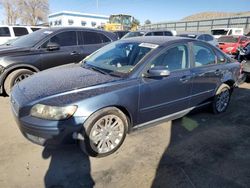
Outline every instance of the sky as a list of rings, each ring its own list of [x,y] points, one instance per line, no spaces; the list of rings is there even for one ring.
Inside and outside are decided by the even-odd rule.
[[[50,13],[52,13],[65,10],[70,11],[74,11],[86,13],[94,13],[107,15],[119,13],[130,14],[137,18],[143,24],[145,20],[149,19],[152,23],[166,21],[177,21],[187,16],[205,11],[216,11],[231,12],[250,11],[250,0],[172,0],[170,1],[162,0],[101,0],[49,0],[50,8]],[[0,7],[0,22],[2,23],[4,16],[3,9],[4,8]],[[97,6],[97,1],[98,3],[99,6]]]

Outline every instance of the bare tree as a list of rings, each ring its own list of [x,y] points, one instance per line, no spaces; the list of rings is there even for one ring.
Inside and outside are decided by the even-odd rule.
[[[19,0],[1,0],[0,2],[4,9],[5,14],[6,18],[6,23],[10,25],[12,25],[16,24],[17,21],[19,16],[19,7],[18,9]]]
[[[23,24],[30,25],[36,25],[40,22],[44,22],[47,21],[47,17],[49,12],[49,5],[48,0],[20,0],[19,5],[20,9],[22,12],[22,14],[20,14],[20,19]]]

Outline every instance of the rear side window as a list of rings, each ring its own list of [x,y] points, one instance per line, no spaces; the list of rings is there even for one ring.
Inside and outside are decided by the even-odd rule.
[[[202,40],[205,41],[205,39],[204,35],[201,35],[197,37],[198,40]]]
[[[213,37],[210,35],[204,35],[205,39],[205,41],[213,41]]]
[[[145,36],[152,36],[152,32],[148,32]]]
[[[11,37],[10,32],[8,27],[0,27],[0,36],[3,37],[10,37],[10,35]]]
[[[31,29],[33,32],[38,30],[42,28],[31,28]]]
[[[85,31],[81,31],[80,33],[79,40],[79,44],[81,45],[85,44],[83,45],[96,44],[100,44],[110,42],[112,41],[107,37],[104,34],[100,33]]]
[[[100,33],[99,34],[101,38],[102,43],[112,42],[111,41],[108,37],[107,37],[104,35]]]
[[[173,36],[172,32],[168,31],[165,31],[164,34],[166,36]]]
[[[163,32],[153,32],[152,35],[155,36],[163,36]]]
[[[77,45],[77,41],[76,32],[74,31],[66,31],[68,32],[63,32],[56,35],[50,39],[50,42],[56,43],[63,47],[64,46],[72,46]]]
[[[22,27],[13,27],[13,29],[15,36],[22,36],[28,34],[28,30],[26,28]]]
[[[202,45],[196,44],[193,45],[193,50],[195,62],[195,67],[205,66],[208,65],[215,64],[216,60],[216,57],[213,51],[208,47]]]

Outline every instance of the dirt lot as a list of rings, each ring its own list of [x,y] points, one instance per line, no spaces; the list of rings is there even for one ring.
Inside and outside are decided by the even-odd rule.
[[[221,115],[214,115],[205,110],[200,110],[173,122],[167,122],[158,126],[138,131],[128,136],[122,148],[114,154],[108,157],[99,159],[89,158],[80,152],[78,148],[74,146],[67,146],[56,149],[50,149],[41,147],[33,144],[28,141],[22,136],[13,120],[8,103],[8,98],[0,98],[0,187],[22,187],[26,188],[41,187],[51,187],[55,188],[68,187],[112,187],[181,187],[185,188],[192,187],[250,187],[250,84],[244,84],[233,93],[231,104],[227,112]]]

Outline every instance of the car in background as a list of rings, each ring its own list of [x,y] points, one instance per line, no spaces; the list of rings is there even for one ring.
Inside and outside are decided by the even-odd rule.
[[[179,34],[176,36],[182,37],[186,37],[200,40],[205,41],[209,43],[214,46],[219,47],[219,45],[217,41],[212,35],[204,33],[181,33],[183,34]]]
[[[117,40],[117,36],[113,33],[95,29],[89,29],[81,27],[57,27],[53,28],[49,28],[41,29],[28,35],[23,36],[5,45],[0,46],[0,94],[9,95],[13,85],[28,77],[34,73],[57,66],[59,66],[71,63],[77,63],[84,58],[110,42]]]
[[[217,39],[221,37],[222,36],[236,35],[240,36],[238,35],[244,35],[244,31],[243,28],[215,28],[217,29],[212,29],[211,32],[212,35]]]
[[[44,28],[45,27],[35,26],[16,26],[0,25],[0,45],[4,44],[9,41],[17,38],[18,37],[29,34],[42,28]]]
[[[239,47],[245,47],[250,41],[250,39],[245,36],[223,36],[218,39],[219,44],[219,48],[224,52],[231,55],[236,55]]]
[[[132,31],[128,33],[122,37],[123,39],[128,38],[134,37],[145,36],[175,36],[177,34],[176,31],[172,30],[173,31],[165,30],[153,30],[145,31],[142,30],[138,31]]]
[[[40,72],[18,83],[13,89],[10,99],[13,113],[20,130],[27,139],[39,145],[53,145],[78,141],[80,148],[88,154],[95,157],[103,157],[115,152],[122,145],[127,133],[140,128],[180,118],[195,108],[209,104],[215,114],[225,112],[229,104],[232,91],[237,84],[240,73],[240,64],[231,59],[217,48],[205,42],[187,38],[156,36],[151,37],[137,37],[119,40],[104,47],[86,58],[79,64],[55,68]]]
[[[115,31],[113,32],[117,35],[118,39],[120,39],[130,31]]]

